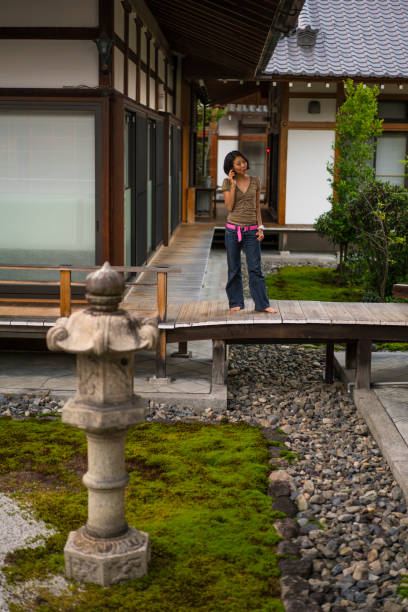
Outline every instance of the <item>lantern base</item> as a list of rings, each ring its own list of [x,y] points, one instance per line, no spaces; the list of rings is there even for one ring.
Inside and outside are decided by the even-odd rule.
[[[150,546],[148,534],[131,527],[129,527],[125,535],[115,538],[96,538],[89,535],[84,526],[77,530],[70,533],[64,549],[65,561],[65,569],[67,578],[82,582],[98,584],[105,587],[119,582],[126,581],[141,577],[147,573],[150,559]]]

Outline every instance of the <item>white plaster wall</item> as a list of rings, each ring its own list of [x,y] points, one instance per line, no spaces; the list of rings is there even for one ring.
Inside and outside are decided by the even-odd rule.
[[[120,0],[114,0],[114,30],[117,35],[124,41],[124,16],[125,12],[123,8]]]
[[[118,49],[115,46],[113,49],[114,75],[114,88],[118,91],[123,93],[124,87],[124,54]]]
[[[223,181],[226,176],[223,167],[224,159],[228,152],[238,149],[238,139],[229,139],[227,140],[218,140],[218,149],[217,172],[217,185],[221,186]]]
[[[310,98],[289,98],[289,121],[309,121],[313,122],[330,121],[335,121],[336,113],[336,99],[327,99],[325,98],[321,99],[312,97]],[[308,114],[308,105],[311,100],[318,100],[320,103],[320,108],[321,112],[318,114]]]
[[[226,114],[218,123],[218,134],[221,136],[227,136],[238,137],[238,119],[234,115]],[[231,120],[228,119],[229,115],[231,118]]]
[[[133,99],[136,99],[136,66],[133,62],[129,62],[128,67],[128,96]]]
[[[173,112],[173,96],[169,94],[168,93],[167,100],[167,112]]]
[[[328,130],[289,130],[288,135],[287,181],[286,192],[286,217],[285,222],[289,224],[313,224],[318,216],[329,209],[330,205],[326,198],[332,193],[328,180],[329,176],[326,168],[327,164],[333,157],[332,145],[334,141],[334,131]]]
[[[0,0],[0,23],[2,27],[98,27],[98,0]]]
[[[98,63],[98,52],[94,42],[82,40],[73,41],[69,40],[15,40],[5,39],[0,41],[0,57],[8,60],[2,62],[0,73],[0,87],[50,88],[73,87],[84,85],[91,87],[99,86]]]

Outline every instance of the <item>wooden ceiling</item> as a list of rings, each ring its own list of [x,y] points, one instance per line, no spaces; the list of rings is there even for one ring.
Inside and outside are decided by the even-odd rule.
[[[244,0],[240,2],[236,0],[145,0],[148,7],[158,23],[172,50],[183,55],[184,75],[189,79],[209,79],[230,78],[253,79],[267,61],[281,33],[293,28],[305,0]]]

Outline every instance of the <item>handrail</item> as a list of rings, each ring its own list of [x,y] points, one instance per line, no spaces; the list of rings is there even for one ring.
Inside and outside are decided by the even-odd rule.
[[[71,273],[78,271],[91,271],[99,269],[101,266],[43,266],[7,264],[0,264],[0,270],[6,269],[17,270],[59,271],[60,275],[59,281],[20,281],[0,280],[0,284],[60,286],[60,292],[59,302],[60,308],[60,316],[65,317],[71,315],[71,286],[84,286],[85,282],[71,282]],[[167,277],[168,273],[179,273],[182,271],[178,268],[169,266],[112,266],[113,269],[119,272],[152,272],[156,274],[157,279],[156,283],[157,287],[157,307],[160,321],[164,320],[166,316],[167,306]],[[126,285],[134,286],[139,283],[125,282]]]

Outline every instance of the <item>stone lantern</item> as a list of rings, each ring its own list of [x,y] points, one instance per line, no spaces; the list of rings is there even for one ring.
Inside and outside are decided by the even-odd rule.
[[[86,525],[70,533],[64,550],[67,577],[80,581],[94,583],[105,586],[142,576],[147,572],[150,555],[149,535],[127,525],[125,518],[125,487],[129,478],[125,470],[125,441],[127,429],[146,419],[146,401],[133,394],[133,380],[134,354],[136,350],[154,348],[158,336],[157,323],[150,321],[140,321],[124,310],[117,309],[125,290],[122,276],[106,262],[103,267],[89,275],[86,280],[87,299],[90,307],[67,318],[60,318],[46,336],[49,350],[77,353],[77,394],[66,402],[62,412],[62,421],[86,431],[88,445],[88,470],[82,479],[88,490],[88,520]]]

